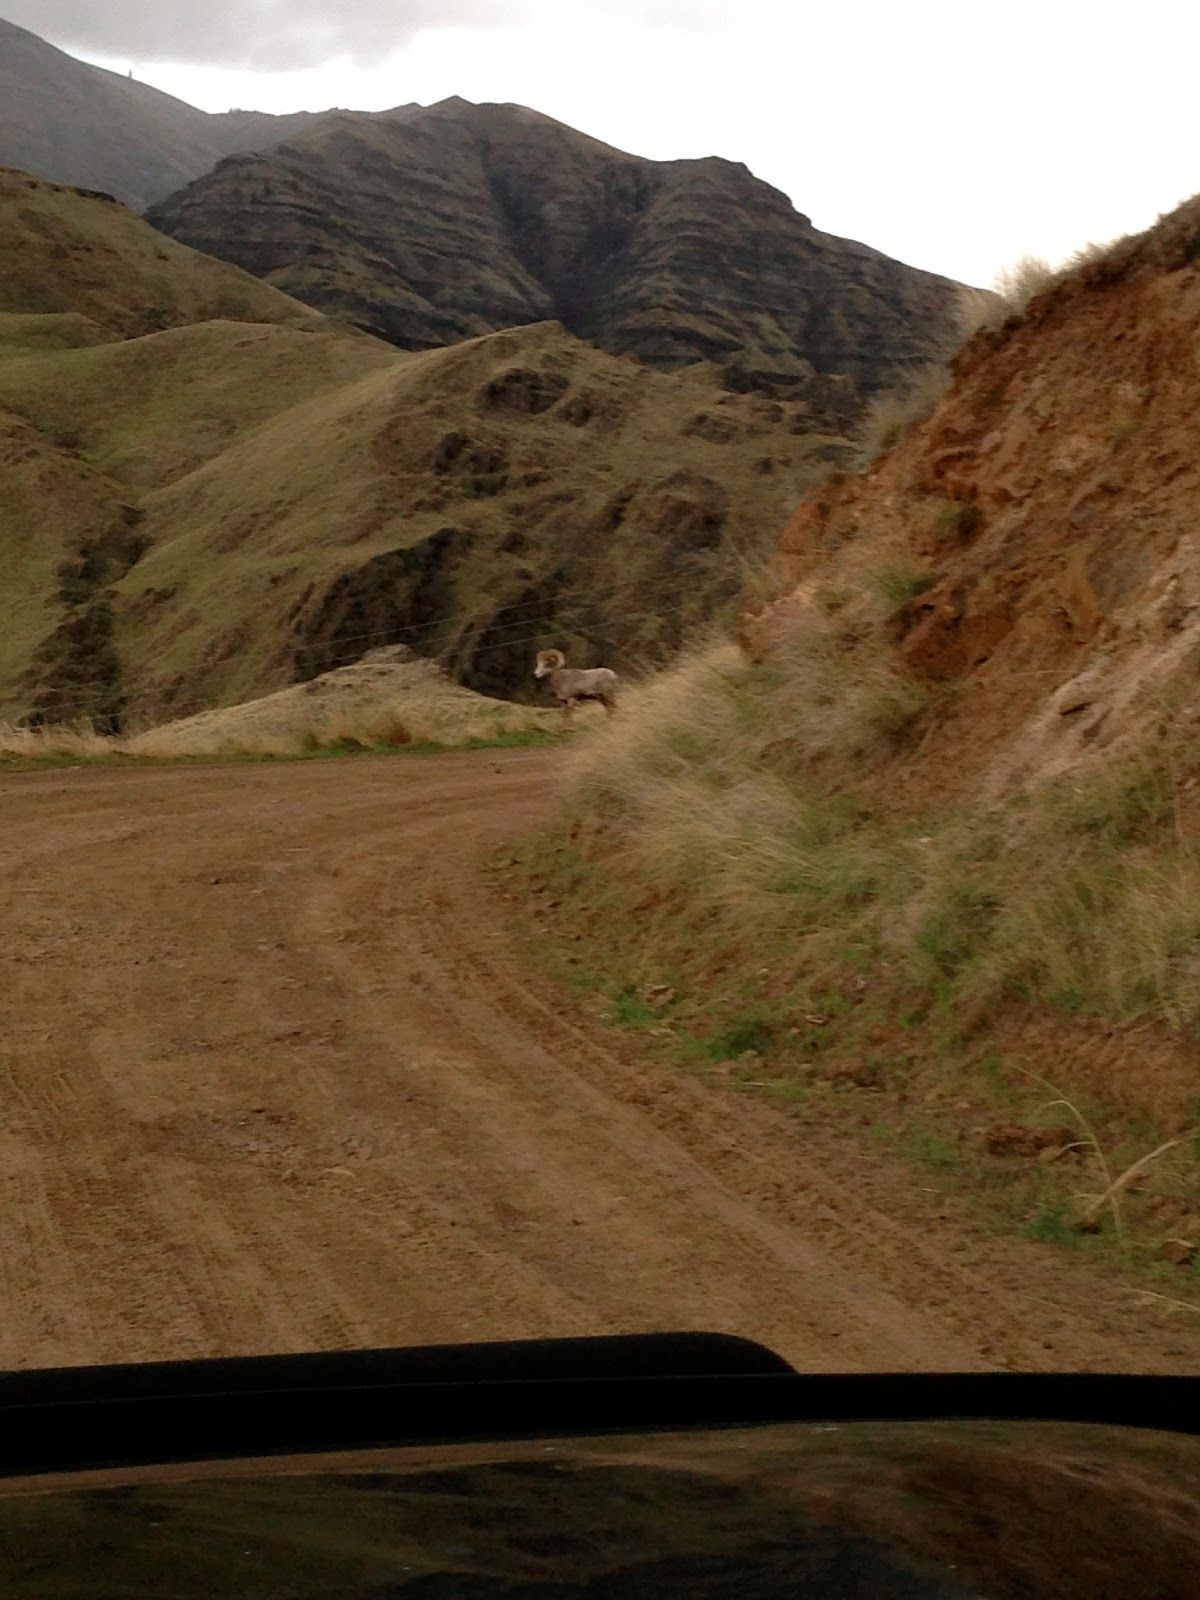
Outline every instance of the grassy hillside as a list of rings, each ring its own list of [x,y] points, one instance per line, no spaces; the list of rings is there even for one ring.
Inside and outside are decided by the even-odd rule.
[[[51,439],[65,440],[84,459],[130,491],[139,492],[168,483],[214,457],[255,428],[315,394],[344,386],[367,372],[393,367],[397,358],[384,345],[328,327],[305,331],[293,327],[214,320],[114,343],[10,359],[0,363],[0,406],[9,406]]]
[[[547,643],[622,667],[665,658],[695,624],[728,607],[797,495],[849,449],[845,440],[814,433],[806,404],[729,393],[706,367],[668,376],[597,350],[549,323],[414,356],[326,321],[240,272],[173,244],[115,204],[12,174],[0,178],[0,233],[11,268],[0,291],[0,414],[4,419],[0,533],[9,624],[0,657],[0,717],[58,722],[97,716],[106,727],[232,704],[355,660],[376,645],[408,643],[484,693],[531,693],[531,651]]]
[[[51,671],[61,694],[85,684],[80,713],[111,711],[108,689],[112,677],[110,613],[101,606],[89,624],[86,611],[69,603],[72,590],[71,564],[87,549],[96,575],[124,569],[136,534],[137,509],[114,482],[16,416],[0,410],[0,581],[6,622],[0,632],[0,699],[11,705],[15,687]]]
[[[401,646],[369,652],[365,660],[241,704],[117,734],[100,733],[90,725],[22,727],[0,722],[0,764],[21,768],[79,762],[289,758],[399,750],[416,753],[456,748],[549,742],[562,735],[561,716],[557,711],[488,698],[457,685],[441,669]]]
[[[124,338],[214,318],[318,327],[323,320],[314,312],[228,263],[219,262],[155,233],[121,204],[31,177],[22,171],[0,168],[0,321],[0,350],[17,334],[37,332],[29,318],[69,317],[77,329],[82,318],[111,338]],[[7,334],[4,325],[13,314],[23,321]]]
[[[450,748],[473,744],[549,738],[559,733],[561,720],[558,712],[492,699],[462,688],[430,661],[408,657],[408,651],[384,649],[370,653],[366,660],[228,709],[208,711],[129,736],[120,746],[129,754],[168,758],[238,754],[298,755],[325,749],[444,746]]]
[[[0,362],[15,356],[54,350],[80,348],[108,341],[110,336],[106,330],[90,318],[78,313],[0,313]]]
[[[255,689],[334,665],[375,643],[408,642],[447,661],[463,681],[488,693],[525,685],[533,649],[551,643],[620,665],[664,657],[690,629],[741,591],[743,557],[752,557],[798,487],[825,474],[829,442],[791,433],[784,408],[750,398],[725,396],[703,375],[667,377],[590,349],[551,323],[408,358],[291,410],[144,501],[148,551],[117,589],[122,658],[134,706],[157,709],[239,699]]]
[[[919,740],[921,701],[906,678],[802,651],[755,668],[729,645],[696,654],[650,684],[578,750],[570,794],[559,826],[521,851],[515,872],[536,906],[541,932],[530,949],[540,965],[638,1035],[640,1046],[717,1083],[773,1099],[802,1118],[842,1123],[912,1165],[925,1192],[970,1205],[982,1224],[1119,1262],[1169,1298],[1199,1302],[1200,1091],[1195,1065],[1200,1015],[1200,856],[1194,803],[1200,748],[1155,753],[996,799],[897,808],[887,775],[898,750]]]

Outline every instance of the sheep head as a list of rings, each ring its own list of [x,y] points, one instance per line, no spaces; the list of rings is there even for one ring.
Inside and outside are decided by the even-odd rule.
[[[550,649],[537,652],[534,674],[535,678],[541,679],[547,676],[552,672],[565,667],[566,659],[561,651],[554,649]]]

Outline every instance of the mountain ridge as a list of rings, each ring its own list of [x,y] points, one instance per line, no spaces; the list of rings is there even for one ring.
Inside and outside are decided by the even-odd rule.
[[[955,282],[898,263],[866,245],[822,232],[779,191],[721,156],[658,162],[627,154],[527,108],[455,99],[387,114],[345,113],[267,151],[234,154],[146,214],[154,225],[198,249],[233,262],[286,292],[403,348],[421,350],[548,318],[603,349],[668,371],[702,361],[719,368],[727,387],[771,390],[809,401],[822,424],[845,426],[866,397],[948,351],[957,338],[963,291]]]
[[[331,113],[297,112],[276,117],[269,113],[238,111],[210,114],[148,84],[81,60],[0,16],[0,163],[64,185],[107,192],[139,212],[208,170],[227,154],[294,135]]]

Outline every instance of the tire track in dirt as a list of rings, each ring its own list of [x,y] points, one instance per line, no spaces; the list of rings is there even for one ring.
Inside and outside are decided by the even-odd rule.
[[[841,1133],[640,1060],[627,1038],[563,1007],[555,990],[511,951],[513,913],[488,886],[481,857],[554,806],[555,753],[523,752],[309,764],[11,775],[0,780],[0,897],[7,935],[0,953],[0,1292],[0,1365],[24,1365],[673,1327],[714,1327],[762,1338],[810,1370],[992,1366],[1194,1368],[1200,1340],[1034,1246],[980,1239],[934,1215],[906,1177]]]

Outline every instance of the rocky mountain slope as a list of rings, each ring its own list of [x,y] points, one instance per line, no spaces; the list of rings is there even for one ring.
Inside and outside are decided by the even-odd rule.
[[[245,111],[212,116],[156,89],[76,59],[29,32],[0,18],[0,162],[61,183],[108,192],[139,211],[210,169],[222,157],[234,151],[264,147],[317,123],[321,116],[304,113],[282,117]]]
[[[806,399],[827,416],[852,411],[860,395],[894,383],[902,373],[946,351],[953,339],[962,290],[945,279],[904,266],[864,246],[820,233],[778,193],[737,164],[717,159],[657,163],[627,155],[521,107],[452,101],[371,117],[344,113],[266,153],[235,156],[149,212],[154,225],[407,349],[429,348],[509,326],[553,318],[581,338],[668,370],[701,360],[716,364],[729,388],[768,388]]]
[[[1194,351],[1200,330],[1200,200],[1191,200],[1146,234],[1122,242],[1066,277],[1000,330],[977,334],[954,362],[954,383],[934,414],[864,474],[834,482],[800,505],[781,539],[779,571],[790,592],[764,617],[747,625],[747,638],[763,641],[802,628],[837,596],[866,593],[881,570],[891,570],[900,601],[887,625],[902,668],[932,693],[924,736],[912,760],[914,786],[997,793],[1098,758],[1112,760],[1162,725],[1179,735],[1200,715],[1193,674],[1200,643],[1200,557],[1193,528],[1200,487]]]
[[[376,646],[405,642],[478,690],[531,694],[531,651],[549,643],[620,665],[665,658],[689,627],[734,601],[743,568],[804,486],[823,476],[845,442],[813,431],[803,404],[725,392],[701,371],[670,375],[602,353],[549,322],[415,355],[330,322],[266,284],[165,238],[116,203],[9,173],[0,184],[0,240],[9,269],[0,297],[0,554],[6,622],[0,649],[0,717],[127,721],[233,703],[355,660]]]

